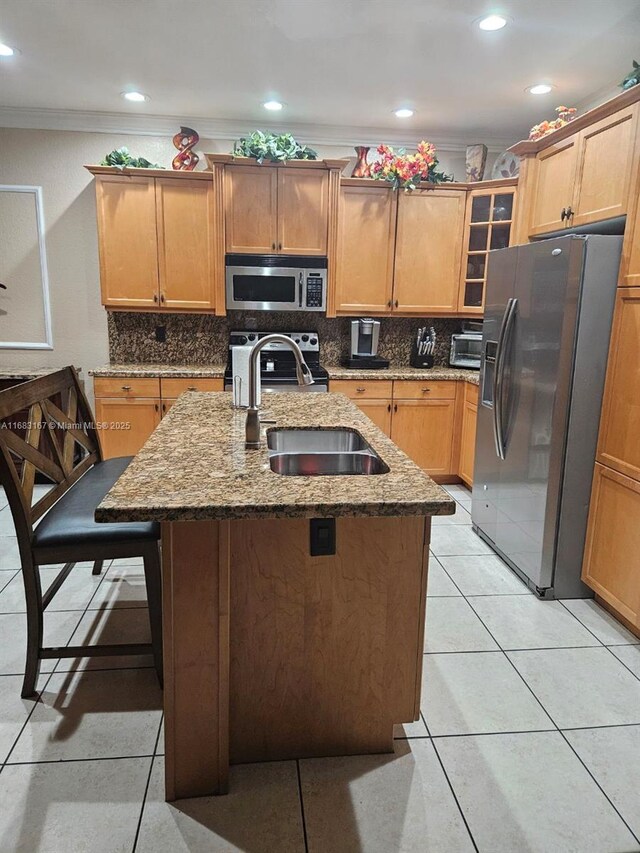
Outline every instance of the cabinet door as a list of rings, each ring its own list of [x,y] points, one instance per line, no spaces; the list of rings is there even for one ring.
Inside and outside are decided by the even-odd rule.
[[[536,157],[535,182],[529,228],[529,235],[542,234],[568,227],[569,223],[562,219],[562,210],[571,206],[574,195],[574,182],[576,169],[578,142],[577,134],[541,151]]]
[[[278,253],[290,255],[316,255],[323,256],[327,254],[328,225],[328,198],[329,174],[326,170],[285,167],[277,169],[278,179]]]
[[[453,444],[455,428],[455,400],[395,401],[393,408],[391,431],[391,438],[415,463],[432,475],[452,475]]]
[[[431,315],[427,312],[441,313],[457,311],[466,193],[454,190],[417,190],[410,193],[401,193],[398,202],[398,215],[394,275],[394,289],[393,298],[394,312]]]
[[[465,401],[463,405],[461,439],[459,467],[459,475],[466,484],[471,488],[473,481],[475,450],[476,429],[477,419],[477,406]]]
[[[626,225],[623,246],[623,251],[619,283],[624,286],[640,286],[640,163],[639,161],[635,190],[630,194],[629,201],[630,210]]]
[[[349,314],[363,314],[387,312],[391,309],[397,202],[397,194],[385,186],[368,187],[358,186],[343,186],[340,191],[338,238],[338,253],[336,269],[336,311]]]
[[[105,398],[96,400],[95,407],[96,418],[100,426],[100,437],[104,458],[136,455],[161,420],[161,404],[159,399],[132,398],[132,399]]]
[[[626,475],[640,480],[640,288],[618,288],[617,294],[603,403],[597,455],[598,461]]]
[[[583,130],[579,136],[578,168],[574,198],[574,214],[570,225],[575,226],[623,215],[627,212],[627,203],[636,135],[637,115],[637,105],[633,105]]]
[[[357,402],[358,408],[372,420],[387,436],[391,436],[391,410],[392,406],[391,401],[387,400],[363,400]]]
[[[225,230],[226,252],[231,253],[253,253],[262,254],[275,252],[277,236],[277,176],[278,170],[274,167],[265,166],[261,167],[251,166],[230,165],[225,168]]]
[[[214,236],[213,183],[209,181],[156,178],[156,193],[158,240],[158,258],[161,307],[176,309],[193,309],[203,311],[214,310]]]
[[[155,308],[158,303],[158,274],[155,189],[154,179],[141,176],[109,176],[96,176],[96,192],[102,302],[105,306],[116,308]]]
[[[640,584],[638,576],[638,555],[640,551],[640,483],[596,463],[592,491],[582,576],[583,581],[633,625],[640,628]]]

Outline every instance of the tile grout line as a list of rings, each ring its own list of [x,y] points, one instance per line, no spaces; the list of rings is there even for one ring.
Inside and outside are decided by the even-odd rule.
[[[608,652],[612,655],[614,659],[629,671],[634,677],[640,681],[640,675],[639,675],[627,665],[624,661],[617,657],[611,648],[617,648],[625,646],[635,646],[639,644],[621,644],[613,647],[605,646]]]
[[[559,599],[554,599],[559,602],[565,611],[571,615],[579,624],[593,636],[597,639],[599,643],[603,646],[605,645],[589,627],[584,623],[565,605],[563,600]]]
[[[308,853],[309,849],[304,806],[304,799],[301,778],[300,759],[296,759],[296,764],[298,788],[299,800],[301,815],[303,834],[305,853]]]
[[[156,752],[157,750],[164,717],[164,713],[162,713],[160,719],[150,763],[144,791],[140,807],[140,811],[137,823],[132,849],[132,853],[135,853],[139,838],[141,826],[152,774],[156,759]]]
[[[435,755],[444,775],[445,779],[453,797],[474,849],[478,853],[479,849],[472,833],[466,816],[462,808],[459,800],[434,741],[431,735],[429,728],[421,710],[421,716],[430,738]]]

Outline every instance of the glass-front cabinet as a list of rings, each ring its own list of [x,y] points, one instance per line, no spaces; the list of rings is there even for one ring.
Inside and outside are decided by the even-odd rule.
[[[488,255],[489,251],[508,247],[510,243],[515,201],[515,184],[495,186],[492,181],[492,187],[473,189],[469,195],[467,205],[459,302],[459,311],[470,314],[483,314]]]

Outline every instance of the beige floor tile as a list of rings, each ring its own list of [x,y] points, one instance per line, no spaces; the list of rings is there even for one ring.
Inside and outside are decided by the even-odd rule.
[[[144,569],[142,565],[136,566],[114,565],[105,572],[103,581],[89,605],[90,610],[105,608],[138,608],[147,606],[146,587]]]
[[[162,695],[154,670],[145,669],[53,674],[49,681],[10,757],[10,763],[141,756],[152,755],[161,720]]]
[[[16,570],[20,569],[21,565],[16,537],[11,536],[0,536],[0,571],[5,570]]]
[[[471,525],[471,517],[468,511],[459,504],[456,504],[456,510],[454,514],[446,516],[434,516],[432,519],[432,525],[436,526],[443,525]]]
[[[279,762],[233,766],[230,771],[229,795],[182,800],[174,804],[164,802],[163,758],[155,759],[142,819],[136,853],[228,853],[244,851],[252,853],[304,853],[305,848],[296,767],[295,762]]]
[[[481,853],[631,853],[640,849],[636,841],[559,732],[545,732],[442,738],[434,742],[468,822],[470,830]]]
[[[22,676],[0,676],[0,765],[5,761],[23,726],[35,706],[35,699],[22,699],[20,695],[22,686]],[[43,678],[43,685],[46,681],[48,675]]]
[[[67,610],[84,610],[101,584],[102,576],[92,576],[92,563],[78,563],[71,571],[47,609],[48,612]],[[13,579],[11,583],[0,592],[0,613],[22,612],[26,610],[22,575],[20,571]],[[62,566],[54,568],[40,568],[40,575],[43,592],[47,589],[59,573]]]
[[[601,647],[509,652],[509,657],[546,710],[559,728],[640,724],[640,681],[613,656],[607,648]]]
[[[428,731],[421,716],[419,720],[412,722],[395,725],[393,734],[394,738],[403,739],[421,737],[428,737]]]
[[[434,737],[441,735],[455,735],[556,729],[553,723],[502,652],[424,655],[421,706],[430,734]]]
[[[497,595],[468,598],[470,604],[499,644],[505,650],[570,647],[599,646],[599,641],[584,626],[567,611],[559,601],[543,601],[533,596],[520,595],[508,596]]]
[[[531,594],[526,585],[495,555],[485,555],[483,556],[440,556],[440,561],[445,570],[465,596],[520,594]]]
[[[14,537],[16,536],[16,532],[12,514],[8,506],[0,510],[0,536],[4,537],[9,536]]]
[[[565,735],[582,760],[635,834],[640,838],[640,726],[620,726],[622,727],[577,730],[566,731]]]
[[[6,766],[0,774],[0,850],[4,853],[128,853],[132,850],[151,760],[131,758],[120,760],[65,762]]]
[[[636,645],[626,645],[622,646],[615,646],[611,647],[610,651],[627,667],[640,679],[640,646]]]
[[[151,638],[148,611],[146,607],[141,609],[109,608],[95,611],[89,610],[84,614],[73,636],[73,645],[132,643],[149,643]],[[153,658],[151,654],[138,656],[111,656],[66,660],[61,660],[55,671],[84,670],[98,670],[118,668],[136,668],[153,666]]]
[[[26,614],[0,614],[0,674],[24,674],[27,629],[26,624]],[[67,645],[81,617],[81,611],[50,612],[46,611],[44,615],[44,646],[63,646]],[[56,664],[56,660],[42,660],[40,672],[52,672]]]
[[[499,649],[497,645],[464,598],[460,597],[429,597],[427,601],[424,652],[440,652],[489,651]]]
[[[640,638],[635,636],[603,608],[592,599],[575,599],[562,601],[563,605],[590,631],[606,646],[630,644],[640,644]]]
[[[300,769],[309,853],[393,853],[471,853],[473,846],[445,777],[429,739],[395,740],[395,754],[300,760]]]
[[[443,597],[454,596],[462,596],[459,590],[434,556],[430,554],[428,569],[427,592],[427,596]]]
[[[441,525],[432,527],[430,549],[438,557],[445,555],[474,555],[493,554],[493,552],[485,542],[469,527],[465,525]]]

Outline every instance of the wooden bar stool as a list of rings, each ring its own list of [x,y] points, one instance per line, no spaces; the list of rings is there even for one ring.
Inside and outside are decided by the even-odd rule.
[[[93,515],[97,506],[129,464],[131,457],[103,460],[94,418],[73,366],[0,392],[0,483],[4,486],[16,529],[25,591],[27,615],[27,651],[22,697],[34,695],[41,659],[123,655],[153,654],[156,671],[162,685],[162,637],[161,566],[159,549],[160,527],[156,522],[96,524]],[[54,647],[43,647],[43,613],[78,561],[94,562],[93,574],[100,573],[104,559],[143,557],[152,643]],[[46,592],[42,594],[39,567],[55,563],[65,564]],[[55,484],[49,492],[32,506],[33,491],[36,471],[41,472]]]

